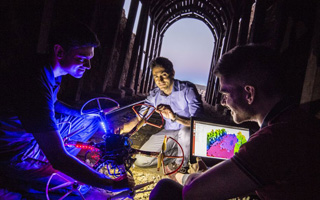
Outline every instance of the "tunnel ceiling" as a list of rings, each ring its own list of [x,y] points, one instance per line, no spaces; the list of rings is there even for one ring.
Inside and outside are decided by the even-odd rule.
[[[150,3],[150,16],[154,22],[161,34],[164,34],[167,29],[175,22],[181,19],[186,18],[193,18],[198,19],[205,23],[209,28],[213,34],[214,38],[218,38],[220,34],[221,34],[227,30],[228,25],[231,21],[231,17],[233,14],[233,8],[231,0],[160,0],[152,0]]]

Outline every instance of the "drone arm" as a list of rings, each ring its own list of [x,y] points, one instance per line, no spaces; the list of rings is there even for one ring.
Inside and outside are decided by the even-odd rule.
[[[114,106],[116,107],[106,108],[102,109],[102,110],[105,115],[111,113],[109,112],[113,112],[113,111],[118,109],[120,107],[118,106]]]

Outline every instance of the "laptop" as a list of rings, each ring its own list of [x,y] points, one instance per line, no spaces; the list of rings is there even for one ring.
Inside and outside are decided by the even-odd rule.
[[[196,156],[206,160],[210,159],[214,159],[220,161],[231,158],[235,153],[239,151],[240,146],[248,141],[250,134],[250,129],[244,127],[236,125],[231,125],[227,123],[217,123],[212,121],[208,121],[198,118],[191,118],[191,145],[190,158],[191,162],[195,161]]]

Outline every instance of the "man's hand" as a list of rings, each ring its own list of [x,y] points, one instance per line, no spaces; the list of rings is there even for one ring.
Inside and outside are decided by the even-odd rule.
[[[169,105],[168,105],[161,104],[157,106],[157,112],[160,112],[163,116],[164,117],[168,119],[175,120],[176,117],[174,113]]]
[[[191,123],[190,118],[179,116],[174,113],[169,105],[168,105],[161,104],[157,106],[156,112],[161,113],[164,118],[172,120],[174,122],[176,122],[185,126],[190,127]]]

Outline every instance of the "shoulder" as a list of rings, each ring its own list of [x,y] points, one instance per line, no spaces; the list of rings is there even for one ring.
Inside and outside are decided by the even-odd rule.
[[[181,89],[179,90],[192,89],[196,89],[196,85],[193,83],[189,81],[183,81],[175,79],[175,82],[176,86],[177,86]]]
[[[159,88],[157,87],[155,88],[150,91],[148,96],[150,97],[154,97],[161,92]]]
[[[319,136],[320,130],[320,120],[316,118],[312,115],[304,110],[299,107],[301,106],[292,106],[274,118],[274,119],[270,120],[269,125],[268,127],[272,128],[273,131],[278,130],[276,129],[285,130],[282,132],[303,132],[304,134],[311,133],[317,133]]]
[[[301,146],[307,143],[311,145],[314,143],[314,140],[320,140],[320,135],[319,124],[301,121],[301,123],[297,123],[296,121],[279,121],[279,122],[271,124],[261,129],[255,133],[250,137],[249,142],[252,145],[256,148],[262,148],[262,149],[270,148],[276,149],[278,148],[282,149],[284,147],[293,148],[292,144],[293,145]]]

